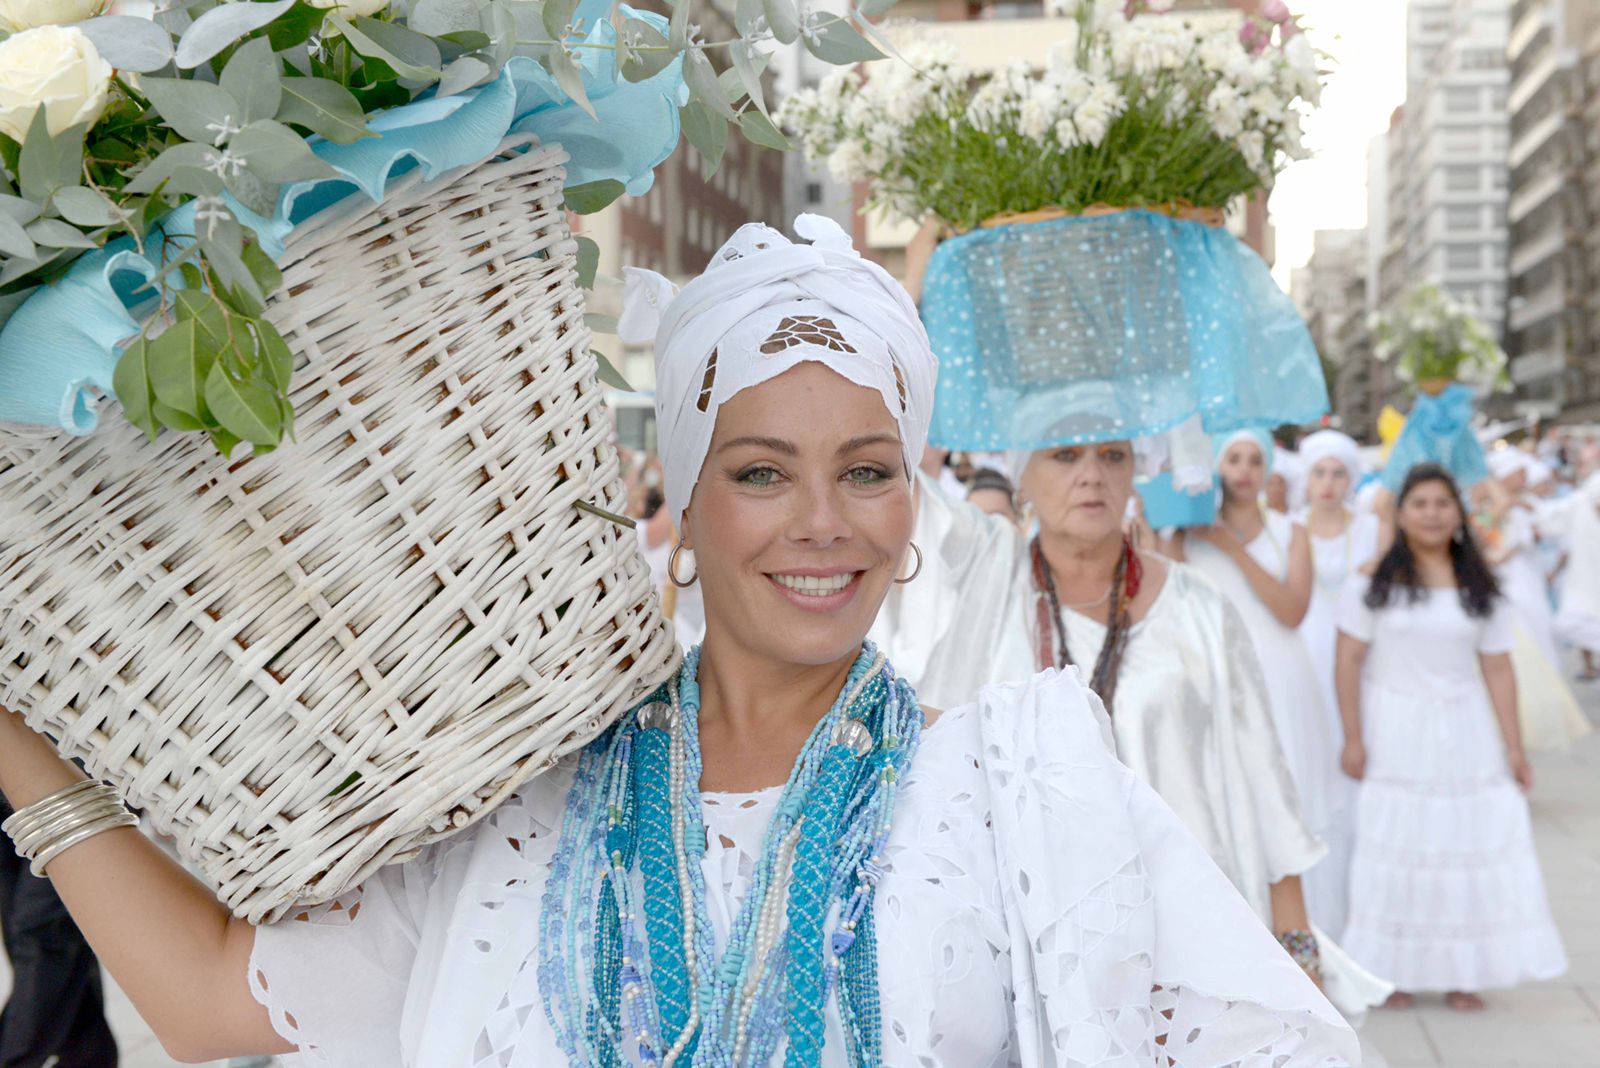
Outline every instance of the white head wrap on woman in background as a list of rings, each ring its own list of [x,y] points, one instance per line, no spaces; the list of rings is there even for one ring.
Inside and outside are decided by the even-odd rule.
[[[761,384],[806,361],[820,362],[853,383],[877,390],[897,423],[909,473],[914,471],[923,451],[931,415],[937,364],[915,306],[905,291],[883,268],[859,256],[844,230],[831,219],[805,213],[795,220],[795,232],[812,243],[799,245],[762,223],[745,225],[717,252],[705,272],[679,289],[660,274],[633,268],[625,270],[626,292],[617,334],[627,343],[654,343],[657,373],[656,414],[667,506],[680,526],[708,452],[719,407],[741,391]]]
[[[1268,431],[1258,428],[1247,428],[1234,431],[1227,435],[1216,439],[1214,450],[1215,466],[1220,467],[1221,459],[1235,443],[1245,442],[1255,444],[1262,454],[1264,466],[1268,475],[1274,470],[1277,450],[1273,438]]]
[[[1511,446],[1490,450],[1486,458],[1489,469],[1494,478],[1503,481],[1515,476],[1519,472],[1529,472],[1533,458],[1526,452],[1519,448]]]
[[[1349,495],[1353,496],[1363,475],[1363,466],[1360,447],[1354,439],[1337,430],[1325,429],[1310,434],[1300,442],[1299,454],[1305,465],[1307,473],[1324,459],[1334,459],[1345,467],[1350,481]]]

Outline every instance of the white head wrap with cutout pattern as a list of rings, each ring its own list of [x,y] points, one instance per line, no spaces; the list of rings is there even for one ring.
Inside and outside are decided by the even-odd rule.
[[[898,426],[909,474],[920,459],[930,423],[937,364],[916,309],[905,290],[882,267],[859,256],[843,229],[831,219],[804,213],[795,221],[795,232],[811,244],[797,244],[762,223],[742,226],[714,257],[705,272],[679,289],[656,272],[626,268],[626,294],[617,333],[626,343],[654,343],[657,373],[656,414],[667,507],[680,528],[710,446],[719,407],[739,392],[761,384],[808,360],[822,363],[851,382],[878,391]]]

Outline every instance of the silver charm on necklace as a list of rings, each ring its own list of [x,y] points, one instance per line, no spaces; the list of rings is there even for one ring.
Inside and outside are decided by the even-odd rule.
[[[670,731],[675,729],[677,724],[677,712],[665,702],[656,702],[644,706],[638,714],[637,720],[640,730],[658,729]]]
[[[834,731],[833,743],[850,749],[858,758],[866,756],[872,749],[875,743],[870,731],[862,721],[853,718],[842,720]]]

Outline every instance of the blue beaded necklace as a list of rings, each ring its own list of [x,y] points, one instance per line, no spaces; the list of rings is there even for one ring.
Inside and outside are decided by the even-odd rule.
[[[571,1065],[619,1067],[631,1049],[639,1064],[664,1068],[743,1068],[768,1064],[786,1038],[785,1068],[819,1065],[829,993],[836,993],[849,1064],[866,1068],[882,1064],[876,948],[870,899],[882,874],[896,787],[919,742],[924,717],[914,695],[871,644],[866,642],[839,697],[813,730],[781,795],[746,895],[719,960],[709,917],[701,860],[706,844],[700,793],[698,649],[691,651],[677,677],[582,752],[542,904],[539,979],[550,1021]]]

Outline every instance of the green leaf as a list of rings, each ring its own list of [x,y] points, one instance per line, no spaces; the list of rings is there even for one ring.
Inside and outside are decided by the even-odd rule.
[[[410,8],[407,19],[408,26],[417,32],[435,37],[440,37],[460,31],[479,31],[481,26],[482,14],[478,0],[418,0]]]
[[[224,429],[214,428],[210,430],[209,435],[214,445],[225,458],[231,458],[231,453],[241,443],[241,439]]]
[[[251,444],[261,446],[276,446],[282,439],[283,421],[276,394],[267,384],[251,379],[237,379],[218,363],[205,382],[205,400],[216,420],[224,430]]]
[[[218,349],[212,338],[202,330],[197,319],[183,317],[148,345],[148,369],[156,400],[170,408],[203,422],[208,420],[205,396],[207,378],[216,362]]]
[[[57,189],[80,184],[83,162],[84,138],[88,127],[85,123],[70,127],[53,136],[49,133],[46,107],[40,107],[35,114],[21,149],[17,173],[23,197],[41,204],[47,202]]]
[[[339,172],[313,153],[306,141],[282,123],[268,119],[252,122],[233,138],[229,146],[230,152],[244,159],[249,170],[264,181],[274,184],[337,177]]]
[[[695,99],[680,111],[683,133],[690,143],[704,158],[703,175],[708,178],[715,173],[719,166],[726,148],[727,132],[727,121],[711,111],[702,100]]]
[[[98,243],[70,224],[54,219],[39,219],[25,227],[27,236],[37,245],[44,248],[65,249],[93,249],[99,247]]]
[[[247,123],[274,118],[279,109],[282,93],[279,62],[267,38],[258,38],[246,43],[233,53],[219,80],[219,85],[239,103],[243,111],[240,122]]]
[[[653,25],[639,18],[629,17],[622,21],[622,31],[641,48],[650,50],[630,51],[622,73],[627,81],[638,83],[655,76],[671,64],[676,55],[670,49],[668,38]]]
[[[450,63],[445,69],[438,85],[437,96],[447,97],[477,86],[488,80],[494,73],[489,63],[475,56],[463,55]]]
[[[747,40],[756,36],[764,27],[765,14],[761,0],[737,0],[735,7],[735,25],[740,36]]]
[[[788,141],[767,116],[758,111],[751,110],[742,114],[739,121],[741,132],[752,143],[780,151],[788,151],[790,146]]]
[[[690,47],[690,26],[691,0],[669,0],[672,11],[668,27],[668,38],[675,52],[681,52]]]
[[[545,0],[542,12],[542,21],[546,32],[552,41],[560,42],[564,39],[578,7],[578,0]]]
[[[598,244],[590,238],[581,236],[574,238],[577,244],[576,269],[580,288],[587,290],[593,289],[599,265],[600,251]]]
[[[263,319],[257,319],[251,324],[256,332],[257,349],[263,374],[267,382],[280,393],[286,394],[290,386],[294,368],[294,356],[286,341],[271,323]]]
[[[328,11],[301,1],[286,13],[252,35],[264,34],[275,52],[285,52],[303,45],[322,27]]]
[[[785,44],[793,44],[799,37],[800,19],[794,0],[761,0],[768,27],[778,42]]]
[[[386,63],[401,77],[426,82],[436,81],[441,75],[442,57],[436,44],[429,38],[397,24],[366,17],[356,18],[353,23],[337,14],[328,19],[361,55],[375,57]]]
[[[857,9],[863,17],[872,18],[879,18],[885,15],[894,8],[898,0],[857,0]]]
[[[130,423],[142,430],[151,441],[155,441],[159,428],[153,413],[155,398],[148,365],[149,342],[142,336],[128,347],[119,358],[113,373],[113,388]]]
[[[602,383],[616,389],[628,392],[634,392],[633,388],[620,373],[607,357],[598,352],[593,352],[597,365],[597,376]]]
[[[729,103],[719,83],[716,71],[701,49],[697,48],[684,54],[683,72],[686,84],[695,98],[706,105],[723,118],[730,120],[736,118],[737,114]]]
[[[595,312],[585,312],[584,321],[591,331],[598,333],[613,334],[617,333],[618,321],[617,316]]]
[[[178,321],[193,320],[201,334],[217,352],[230,345],[233,338],[228,310],[214,294],[200,289],[178,290],[175,295],[176,317]]]
[[[601,210],[626,193],[626,188],[622,182],[612,179],[605,179],[568,188],[565,191],[565,207],[578,214],[592,214]]]
[[[245,35],[267,26],[292,8],[297,0],[277,0],[271,3],[224,2],[202,13],[183,32],[176,50],[175,62],[180,69],[190,69],[199,66]]]
[[[52,199],[52,204],[59,215],[68,221],[80,226],[91,227],[107,226],[120,221],[121,215],[115,204],[99,192],[84,186],[68,186],[57,190]]]
[[[732,68],[736,73],[745,93],[759,112],[764,116],[770,118],[765,99],[761,77],[768,63],[768,57],[759,53],[748,42],[737,41],[730,48]]]
[[[243,108],[231,93],[217,85],[190,79],[145,77],[141,79],[141,90],[149,99],[163,121],[187,140],[204,145],[217,145],[243,126]],[[236,4],[228,6],[258,6]]]
[[[465,54],[489,49],[493,43],[491,36],[483,31],[475,29],[454,32],[436,37],[435,41],[439,44],[442,57],[448,60],[453,60]],[[493,57],[479,57],[489,62]]]
[[[179,171],[185,169],[198,169],[210,173],[209,168],[216,166],[222,152],[208,145],[185,142],[167,148],[127,184],[123,192],[133,194],[153,193]],[[214,174],[216,189],[220,191],[222,179]]]
[[[805,38],[805,46],[815,57],[831,64],[846,65],[884,58],[884,54],[848,22],[840,19],[812,16],[818,19]]]
[[[24,225],[39,217],[42,213],[42,205],[26,198],[0,193],[0,215],[5,215],[19,224]]]
[[[262,246],[259,241],[252,239],[244,243],[241,250],[241,260],[264,295],[270,295],[282,286],[283,278],[281,271]]]
[[[88,36],[102,58],[119,72],[144,74],[160,70],[174,59],[174,49],[171,34],[160,25],[149,19],[124,15],[109,15],[76,23],[76,27]]]
[[[209,424],[206,420],[176,409],[158,400],[152,405],[152,413],[156,420],[168,428],[182,432],[192,432],[206,430]]]
[[[0,254],[20,260],[32,260],[37,258],[37,251],[33,242],[28,236],[23,227],[9,214],[0,211]]]
[[[576,57],[560,44],[548,46],[546,50],[546,64],[564,93],[592,118],[597,118],[597,113],[588,98],[582,77],[582,69]]]
[[[367,137],[377,136],[368,130],[363,109],[353,94],[345,87],[328,79],[291,77],[282,80],[282,99],[276,118],[281,122],[301,126],[337,144],[348,144]]]
[[[270,217],[275,214],[281,189],[279,185],[269,181],[247,168],[230,174],[225,181],[227,192],[246,208],[258,215]]]

